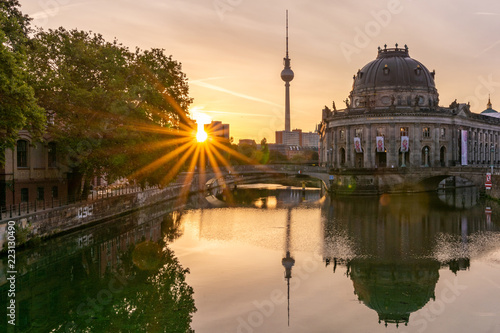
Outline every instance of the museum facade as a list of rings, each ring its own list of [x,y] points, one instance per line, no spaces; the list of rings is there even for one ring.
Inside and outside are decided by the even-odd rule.
[[[439,106],[439,96],[434,82],[435,72],[427,69],[423,64],[409,56],[408,46],[399,49],[397,43],[395,48],[379,47],[377,58],[366,65],[353,76],[353,88],[345,102],[345,108],[337,110],[334,104],[332,109],[325,107],[322,113],[322,120],[318,127],[320,138],[320,162],[323,166],[335,169],[418,167],[486,166],[500,163],[499,139],[500,127],[500,119],[489,101],[486,109],[480,114],[471,112],[469,104],[453,102],[447,107]]]

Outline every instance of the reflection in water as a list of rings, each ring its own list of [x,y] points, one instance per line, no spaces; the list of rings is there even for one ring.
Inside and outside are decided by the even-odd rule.
[[[286,255],[282,260],[282,264],[285,269],[285,278],[287,282],[287,302],[288,322],[288,326],[290,323],[290,280],[292,277],[292,268],[295,263],[295,259],[290,255],[291,231],[291,210],[290,207],[287,211],[286,227],[285,250]]]
[[[438,197],[440,201],[451,207],[455,208],[468,209],[476,205],[479,193],[476,187],[467,187],[463,188],[459,188],[455,190],[446,190],[442,189],[438,190]]]
[[[477,205],[477,191],[470,187],[457,192],[445,191],[415,195],[384,195],[378,198],[355,197],[330,199],[322,202],[319,197],[319,191],[305,193],[299,188],[274,187],[261,189],[254,185],[248,189],[239,188],[232,204],[260,209],[240,211],[248,219],[242,222],[230,210],[204,211],[206,219],[199,235],[202,239],[230,241],[237,240],[263,247],[273,247],[273,241],[280,233],[274,229],[269,231],[269,220],[278,221],[286,220],[284,255],[282,265],[285,269],[288,297],[287,312],[290,317],[290,282],[294,265],[301,265],[291,253],[299,251],[315,251],[313,246],[306,246],[319,235],[323,260],[327,267],[333,267],[334,272],[341,269],[352,282],[353,289],[358,299],[369,308],[377,312],[380,324],[408,325],[410,315],[436,299],[435,291],[442,269],[448,269],[456,274],[469,269],[471,259],[483,256],[500,244],[499,234],[487,231],[498,231],[498,226],[491,222],[491,208],[483,212]],[[320,205],[322,230],[306,230],[316,225],[311,213],[315,209],[313,205],[304,205],[304,202]]]
[[[364,304],[378,313],[379,322],[407,325],[411,314],[426,305],[431,299],[435,300],[434,291],[439,278],[440,267],[447,267],[455,273],[470,268],[470,258],[479,256],[498,246],[500,238],[498,233],[484,233],[485,231],[498,230],[492,223],[488,223],[484,217],[470,211],[464,211],[436,209],[439,205],[432,193],[419,196],[382,196],[379,201],[359,199],[358,203],[348,200],[332,200],[330,206],[326,206],[327,221],[325,227],[324,260],[327,266],[333,264],[334,273],[339,263],[346,267],[346,274],[352,281],[355,293]],[[452,193],[449,197],[440,192],[439,197],[445,204],[469,207],[476,200],[474,191],[466,191],[460,194]]]
[[[154,208],[136,213],[122,219],[118,225],[112,221],[93,229],[89,236],[89,230],[61,238],[49,249],[43,246],[39,249],[19,253],[16,300],[18,305],[17,331],[50,332],[189,332],[192,315],[196,310],[193,297],[193,289],[184,281],[189,270],[182,267],[172,251],[168,248],[168,243],[183,234],[179,224],[181,215],[174,213],[167,214],[165,209]],[[4,281],[0,291],[0,303],[5,305],[8,285]],[[6,329],[5,315],[0,325]]]
[[[483,285],[483,279],[495,285],[500,267],[500,239],[497,204],[491,202],[488,209],[480,203],[467,209],[462,208],[462,194],[453,194],[455,199],[431,194],[405,196],[385,195],[378,197],[321,198],[318,190],[287,187],[245,190],[239,186],[231,202],[207,209],[207,197],[198,197],[193,209],[172,212],[168,205],[159,205],[116,220],[46,242],[39,248],[18,253],[17,308],[19,331],[43,332],[48,331],[136,332],[188,332],[194,329],[201,332],[274,332],[323,332],[332,330],[346,332],[385,332],[405,323],[409,332],[421,331],[415,327],[418,316],[441,299],[443,283],[456,274],[470,288],[453,305],[453,310],[428,323],[431,331],[451,331],[446,323],[456,320],[455,310],[466,312],[470,303],[481,308],[477,312],[497,314],[491,308],[498,298],[499,290]],[[0,306],[7,304],[5,266],[0,266]],[[475,326],[486,328],[484,317],[472,316]],[[6,316],[0,319],[0,331],[5,331]],[[465,204],[477,201],[473,192],[473,198],[465,197]],[[377,324],[376,316],[382,324],[393,326],[388,328]],[[449,203],[458,203],[453,209]]]
[[[247,206],[261,208],[281,208],[289,206],[293,206],[302,203],[314,203],[320,200],[323,194],[321,188],[310,188],[280,185],[276,184],[246,184],[244,185],[239,185],[238,188],[230,193],[223,191],[216,196],[218,199],[224,201],[227,205],[240,207]]]

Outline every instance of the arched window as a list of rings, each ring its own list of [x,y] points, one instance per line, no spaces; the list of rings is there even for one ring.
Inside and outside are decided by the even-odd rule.
[[[440,163],[441,167],[445,167],[446,165],[446,150],[445,146],[442,146],[440,150]]]
[[[346,161],[346,157],[345,150],[344,148],[340,148],[339,153],[340,166],[345,166]]]
[[[18,140],[17,143],[17,167],[19,168],[23,168],[28,167],[28,141],[24,140]]]

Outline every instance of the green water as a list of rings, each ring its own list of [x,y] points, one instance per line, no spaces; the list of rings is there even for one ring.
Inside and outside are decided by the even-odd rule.
[[[0,331],[31,332],[256,332],[500,332],[500,206],[479,200],[476,190],[403,196],[324,198],[319,189],[254,185],[214,197],[193,197],[183,210],[174,210],[166,203],[75,233],[44,242],[39,248],[16,252],[16,326],[9,325],[5,310],[1,311]],[[6,310],[8,302],[7,258],[3,258],[0,274],[2,308]]]

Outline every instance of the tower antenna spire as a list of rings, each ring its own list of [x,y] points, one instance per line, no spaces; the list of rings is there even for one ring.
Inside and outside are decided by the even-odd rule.
[[[288,60],[288,10],[286,10],[286,57]]]

